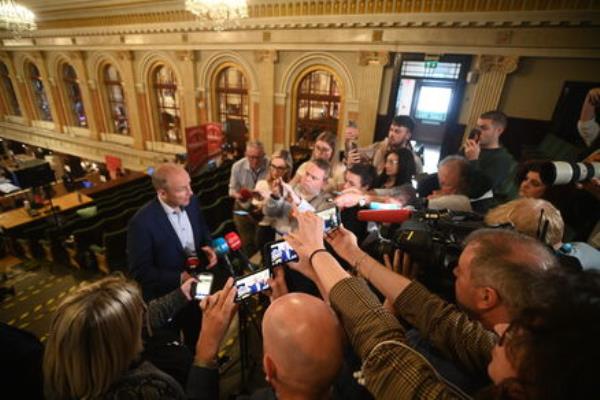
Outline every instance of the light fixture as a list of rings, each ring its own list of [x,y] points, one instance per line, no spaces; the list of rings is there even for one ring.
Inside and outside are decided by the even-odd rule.
[[[239,20],[248,17],[248,9],[246,0],[186,0],[185,5],[186,10],[206,21],[210,22],[213,29],[219,31],[228,29],[234,27],[239,24]]]
[[[37,28],[35,21],[35,14],[25,7],[19,4],[15,4],[12,0],[0,0],[0,29],[3,29],[12,32],[13,36],[17,38],[21,37],[25,33],[29,32]]]

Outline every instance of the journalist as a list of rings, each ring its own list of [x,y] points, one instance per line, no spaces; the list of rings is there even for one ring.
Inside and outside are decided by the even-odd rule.
[[[600,308],[600,277],[593,272],[584,276],[555,278],[547,273],[530,289],[545,288],[548,297],[536,307],[520,309],[509,322],[494,325],[495,334],[469,322],[466,316],[445,303],[431,299],[419,300],[420,289],[413,283],[390,279],[384,288],[388,296],[394,299],[396,309],[410,307],[419,314],[434,316],[426,319],[429,329],[445,339],[449,352],[462,357],[475,356],[470,364],[479,364],[483,359],[472,352],[475,348],[488,351],[486,368],[494,385],[481,394],[484,398],[539,399],[585,398],[587,393],[596,393],[600,384],[592,371],[600,350],[596,340],[600,324],[595,316]],[[466,394],[444,381],[425,359],[404,343],[404,329],[391,313],[387,312],[361,279],[350,276],[324,247],[322,221],[309,213],[297,214],[298,230],[285,238],[304,261],[295,266],[308,276],[318,280],[321,288],[338,314],[353,346],[364,363],[359,379],[377,399],[420,398],[469,398]],[[367,262],[361,272],[371,279],[382,272],[376,270],[385,268],[368,260],[366,255],[361,255],[354,263]],[[352,235],[339,229],[338,236],[329,242],[355,247]]]

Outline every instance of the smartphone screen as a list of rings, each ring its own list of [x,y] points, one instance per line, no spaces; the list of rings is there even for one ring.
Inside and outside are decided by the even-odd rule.
[[[325,234],[337,228],[340,224],[340,220],[338,211],[336,207],[332,207],[318,212],[315,214],[323,219],[324,223],[324,228]]]
[[[198,280],[193,287],[193,296],[195,299],[200,300],[210,295],[211,290],[214,277],[213,274],[204,273],[196,275]]]
[[[281,241],[271,242],[266,245],[266,250],[265,259],[267,260],[270,267],[275,267],[284,264],[288,262],[294,262],[300,260],[297,254],[289,244],[286,241],[282,240]]]
[[[263,269],[246,276],[236,279],[235,284],[237,291],[236,301],[238,302],[252,295],[260,292],[270,288],[267,281],[271,276],[269,267]]]

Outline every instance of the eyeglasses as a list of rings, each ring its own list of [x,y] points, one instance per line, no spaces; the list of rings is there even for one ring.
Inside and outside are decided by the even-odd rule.
[[[386,162],[387,163],[394,165],[397,165],[399,162],[399,160],[389,159],[387,159]]]
[[[272,164],[270,164],[270,167],[278,171],[280,171],[282,172],[287,170],[289,168],[286,166],[276,166]]]
[[[321,146],[315,145],[316,152],[317,151],[321,153],[330,152],[333,150],[329,147],[325,146]]]

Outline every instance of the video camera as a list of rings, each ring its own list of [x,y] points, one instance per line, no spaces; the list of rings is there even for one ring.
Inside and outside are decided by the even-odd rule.
[[[391,254],[396,248],[410,254],[411,262],[416,262],[420,266],[418,280],[424,284],[431,290],[451,300],[453,295],[453,270],[462,251],[464,239],[473,231],[485,227],[482,216],[474,213],[445,210],[432,210],[427,209],[417,211],[398,210],[398,214],[402,211],[404,216],[404,222],[399,222],[400,218],[391,215],[391,219],[397,223],[387,226],[382,226],[379,231],[379,242],[376,251],[380,254]]]

